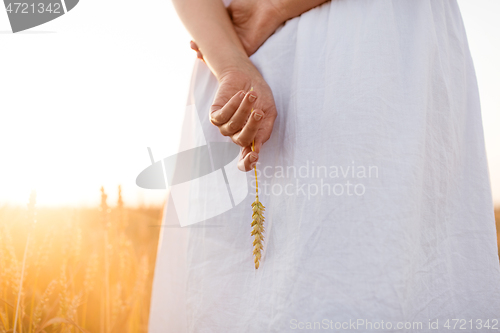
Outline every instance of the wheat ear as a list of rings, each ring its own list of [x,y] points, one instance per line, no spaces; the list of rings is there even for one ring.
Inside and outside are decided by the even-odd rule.
[[[259,269],[259,264],[261,257],[261,253],[263,246],[264,218],[263,213],[265,208],[259,200],[258,193],[258,184],[256,164],[254,166],[256,185],[256,200],[251,204],[253,213],[252,218],[253,220],[251,225],[253,229],[250,236],[254,236],[254,241],[253,243],[254,249],[253,253],[255,257],[255,269]],[[255,139],[252,143],[252,151],[255,151]],[[252,87],[250,91],[253,91],[253,87]],[[253,107],[251,111],[253,113]]]
[[[22,264],[21,275],[20,279],[18,292],[17,303],[15,311],[15,315],[13,331],[15,333],[17,332],[18,314],[20,309],[20,305],[23,285],[23,280],[24,276],[29,245],[30,240],[31,232],[36,222],[36,214],[35,210],[36,198],[36,192],[32,189],[30,196],[28,206],[28,216],[29,226],[27,239],[24,252]],[[19,331],[22,332],[22,321],[20,321],[20,325]],[[22,313],[19,318],[22,320]],[[21,313],[23,312],[21,309]]]

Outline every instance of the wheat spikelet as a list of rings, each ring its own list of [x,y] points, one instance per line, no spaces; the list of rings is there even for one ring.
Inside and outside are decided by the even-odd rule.
[[[65,263],[63,263],[61,269],[61,274],[59,280],[60,289],[59,296],[59,314],[57,314],[61,317],[65,317],[69,308],[70,304],[70,300],[71,298],[69,294],[69,288],[68,281],[66,273],[67,268]]]
[[[99,264],[98,254],[94,251],[91,255],[88,261],[83,282],[84,296],[81,326],[84,327],[86,322],[88,301],[90,292],[94,290],[95,282],[97,275]]]
[[[68,265],[70,260],[73,246],[73,240],[72,221],[70,220],[66,220],[63,226],[61,231],[62,235],[61,251],[60,253],[62,260],[62,265]]]
[[[20,287],[24,290],[26,287],[25,285],[29,276],[30,271],[32,271],[32,264],[36,258],[35,257],[35,251],[39,252],[36,246],[36,211],[34,206],[35,204],[35,197],[33,193],[30,201],[34,200],[28,207],[27,223],[26,227],[28,236],[26,243],[25,254],[23,255],[27,258],[23,259],[23,267],[24,271],[23,278],[23,286]]]
[[[116,324],[117,319],[121,316],[120,315],[124,310],[125,306],[124,302],[122,298],[123,291],[122,284],[119,282],[114,286],[113,291],[111,296],[112,298],[111,321],[111,325],[113,328]]]
[[[95,280],[97,276],[98,269],[99,263],[99,259],[97,253],[94,251],[90,256],[88,260],[88,263],[86,267],[85,276],[83,282],[84,292],[86,293],[90,293],[94,288],[95,284]]]
[[[34,268],[34,282],[31,287],[33,291],[37,290],[38,285],[38,281],[42,267],[45,267],[48,260],[48,254],[52,245],[53,233],[54,228],[52,227],[46,234],[41,243],[37,248],[37,254],[35,259]],[[31,296],[30,307],[30,316],[29,321],[30,325],[28,331],[28,332],[32,332],[33,319],[35,303],[35,297],[36,293],[33,292]]]
[[[127,221],[125,217],[125,213],[124,204],[122,196],[122,191],[121,186],[118,186],[118,197],[116,211],[117,209],[117,220],[118,230],[122,232],[126,229],[127,225]]]
[[[107,197],[108,197],[103,186],[100,190],[101,192],[101,203],[99,209],[101,213],[101,222],[105,229],[109,229],[111,225],[109,218],[109,207],[107,203]]]
[[[79,222],[78,217],[78,216],[75,211],[72,221],[72,243],[73,243],[71,251],[71,256],[74,261],[74,262],[78,262],[80,260],[82,245],[83,238],[82,235],[82,229]]]
[[[119,248],[118,257],[118,273],[122,276],[128,276],[131,271],[131,264],[130,266],[131,258],[129,246],[130,241],[129,241],[124,233],[121,233],[118,240],[118,250]]]
[[[37,280],[40,275],[41,269],[46,266],[49,258],[49,254],[52,248],[52,244],[55,237],[54,232],[54,227],[52,227],[46,234],[43,240],[39,246],[37,250],[37,254],[34,265],[35,271],[35,280]]]
[[[0,307],[0,318],[5,318],[3,322],[2,320],[2,326],[0,326],[0,333],[6,333],[6,327],[8,327],[8,323],[6,319],[7,319],[7,315],[3,309],[3,308]]]
[[[256,184],[256,199],[252,205],[252,212],[253,210],[252,218],[253,220],[251,225],[253,229],[250,236],[254,236],[254,240],[253,244],[254,248],[253,254],[255,257],[255,269],[258,269],[261,257],[261,252],[263,248],[264,217],[263,215],[265,208],[259,200],[258,193],[258,187],[257,172],[256,165],[254,165],[255,176]],[[252,143],[252,151],[255,151],[255,139]],[[250,91],[253,91],[253,87],[252,87]],[[253,107],[251,111],[253,113]]]
[[[5,267],[5,271],[8,278],[5,281],[6,286],[6,290],[10,290],[14,296],[18,293],[19,284],[20,270],[21,266],[18,259],[13,246],[14,242],[12,238],[11,229],[10,227],[5,226],[2,232],[4,239],[4,244],[6,258],[8,263]]]
[[[122,194],[121,186],[118,186],[118,197],[116,209],[116,229],[118,232],[117,239],[115,240],[117,244],[118,268],[118,272],[119,276],[128,276],[131,272],[131,265],[132,257],[130,254],[130,242],[125,232],[127,227],[127,222],[125,214],[124,204]]]
[[[21,272],[21,268],[15,252],[10,226],[3,224],[2,237],[2,244],[4,249],[3,254],[6,265],[0,269],[5,276],[5,280],[3,280],[3,299],[11,301],[11,303],[15,303],[15,298],[19,291],[19,283]],[[6,326],[10,328],[10,324],[8,303],[4,302],[6,317]]]
[[[105,192],[104,187],[101,187],[101,203],[100,207],[101,215],[101,220],[104,227],[104,293],[105,291],[104,300],[104,317],[105,331],[109,333],[111,326],[111,319],[110,278],[110,253],[111,245],[109,240],[109,236],[111,225],[109,217],[109,212],[110,210],[107,204],[107,195]]]
[[[33,323],[33,331],[35,331],[36,332],[41,321],[43,313],[46,310],[48,302],[57,284],[57,280],[52,280],[47,287],[35,309]]]
[[[252,218],[253,220],[251,225],[253,228],[251,235],[254,236],[254,241],[253,243],[254,249],[253,253],[255,257],[255,268],[257,269],[259,268],[259,264],[261,257],[261,252],[263,248],[263,239],[264,225],[263,227],[264,219],[263,213],[265,208],[259,200],[258,194],[254,203],[252,203],[252,207],[253,213]]]
[[[72,321],[76,321],[77,308],[81,305],[82,299],[82,292],[80,292],[80,293],[74,296],[69,305],[67,313],[66,318]],[[73,327],[68,326],[66,329],[67,332],[71,332],[72,328]]]
[[[0,231],[0,267],[3,267],[0,270],[0,285],[1,297],[7,300],[8,298],[7,292],[9,289],[9,273],[8,266],[9,268],[8,252],[9,252],[6,246],[6,241],[4,236],[6,229],[5,225],[1,225],[2,227]],[[8,312],[8,304],[4,302],[3,308],[0,314],[2,317],[6,319],[6,323],[3,324],[7,327],[9,327]]]
[[[143,255],[140,260],[137,271],[135,283],[133,290],[130,296],[125,304],[127,308],[132,308],[135,302],[139,300],[143,296],[147,282],[150,271],[149,270],[149,263],[147,255]]]
[[[24,316],[24,309],[21,303],[21,299],[23,295],[23,280],[25,273],[26,263],[30,241],[31,232],[36,222],[35,216],[36,216],[35,206],[36,202],[36,192],[32,191],[30,195],[28,206],[28,219],[29,223],[28,230],[28,234],[25,247],[22,264],[20,278],[18,286],[18,291],[16,308],[15,312],[13,332],[17,332],[17,328],[18,318],[20,318],[19,325],[19,331],[22,332],[22,319]]]

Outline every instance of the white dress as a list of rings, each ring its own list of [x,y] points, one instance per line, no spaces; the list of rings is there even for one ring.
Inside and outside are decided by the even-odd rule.
[[[284,23],[250,58],[272,89],[278,112],[271,139],[263,145],[259,163],[260,201],[266,206],[264,250],[259,270],[254,270],[251,231],[251,204],[255,198],[253,172],[228,175],[245,177],[249,187],[231,185],[234,194],[242,187],[246,194],[227,211],[214,209],[206,200],[224,201],[211,182],[192,182],[187,197],[170,195],[166,205],[154,279],[149,328],[150,332],[291,332],[295,331],[416,332],[488,332],[500,330],[500,270],[493,210],[476,77],[458,4],[455,0],[332,0]],[[197,59],[193,71],[180,151],[209,142],[228,142],[208,120],[208,112],[219,84],[206,65]],[[213,217],[181,228],[176,209]]]

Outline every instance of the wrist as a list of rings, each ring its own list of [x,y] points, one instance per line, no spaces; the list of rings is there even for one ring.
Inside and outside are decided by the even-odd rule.
[[[239,82],[238,89],[243,89],[248,91],[253,86],[261,84],[261,82],[265,82],[261,74],[255,66],[251,62],[237,67],[228,68],[220,77],[217,77],[219,84],[228,84],[233,85],[237,82]]]
[[[288,20],[301,15],[306,12],[330,0],[275,0],[268,0],[273,7],[277,16],[282,23]]]
[[[277,27],[283,23],[287,20],[293,17],[289,11],[286,5],[285,0],[266,0],[266,7],[265,5],[267,16],[266,14],[267,19]]]
[[[220,82],[224,77],[233,73],[252,73],[258,71],[250,60],[246,53],[242,54],[239,52],[226,59],[226,61],[222,63],[222,66],[218,69],[213,71],[214,74]]]

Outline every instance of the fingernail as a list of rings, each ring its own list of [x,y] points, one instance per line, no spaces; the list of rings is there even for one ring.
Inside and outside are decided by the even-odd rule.
[[[258,121],[262,118],[262,115],[259,113],[254,113],[254,119]]]
[[[254,102],[257,97],[258,96],[256,96],[252,94],[249,96],[249,100],[250,102]]]
[[[257,155],[253,154],[251,154],[250,158],[252,161],[256,161],[257,159]]]
[[[244,91],[240,91],[238,95],[239,95],[239,97],[243,98],[245,96],[245,92]]]

